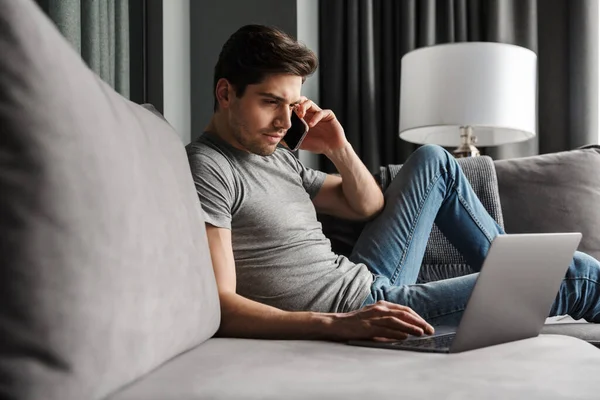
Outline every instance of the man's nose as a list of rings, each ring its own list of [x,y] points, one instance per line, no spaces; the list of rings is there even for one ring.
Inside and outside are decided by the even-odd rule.
[[[282,111],[279,114],[277,118],[277,128],[282,130],[286,130],[286,131],[291,128],[291,113],[294,111],[289,107],[282,107]]]

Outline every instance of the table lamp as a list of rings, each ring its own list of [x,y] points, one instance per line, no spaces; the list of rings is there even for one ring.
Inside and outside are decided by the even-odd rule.
[[[537,56],[533,51],[514,45],[489,42],[464,42],[431,46],[412,51],[404,55],[401,62],[402,67],[400,97],[400,139],[419,144],[433,143],[446,147],[458,147],[454,152],[455,157],[462,157],[480,155],[474,144],[482,146],[493,146],[527,140],[535,136],[537,116]]]

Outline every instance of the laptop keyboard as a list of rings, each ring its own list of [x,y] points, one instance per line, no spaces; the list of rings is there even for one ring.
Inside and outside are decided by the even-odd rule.
[[[395,342],[394,345],[399,346],[406,346],[422,348],[449,348],[455,336],[455,332],[451,334],[413,339],[408,340],[404,341]]]

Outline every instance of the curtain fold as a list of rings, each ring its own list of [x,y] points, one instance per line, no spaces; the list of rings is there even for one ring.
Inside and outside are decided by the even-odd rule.
[[[58,28],[65,37],[80,54],[89,67],[111,86],[125,97],[129,98],[130,90],[129,79],[130,75],[129,28],[129,7],[128,0],[37,0],[40,6],[55,23]]]
[[[569,140],[567,147],[572,148],[587,144],[597,143],[598,121],[598,50],[599,46],[598,41],[598,0],[582,1],[571,2],[569,9],[569,56],[574,62],[570,63],[569,85],[570,91],[568,99],[569,103]]]
[[[365,164],[374,173],[380,165],[402,163],[417,146],[398,139],[399,115],[399,90],[402,55],[417,48],[443,43],[471,41],[487,41],[514,44],[528,48],[538,53],[538,131],[536,137],[526,142],[481,149],[496,159],[525,156],[570,149],[597,141],[598,119],[598,0],[321,0],[319,21],[320,37],[320,106],[332,109],[343,125],[349,140]],[[324,158],[321,169],[332,172],[335,167]]]

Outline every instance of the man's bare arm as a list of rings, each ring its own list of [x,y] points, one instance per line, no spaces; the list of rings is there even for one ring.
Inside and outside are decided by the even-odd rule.
[[[333,162],[341,176],[342,181],[341,184],[343,193],[345,198],[355,211],[360,212],[362,215],[370,217],[380,212],[384,205],[384,197],[382,192],[372,175],[355,152],[351,145],[347,142],[345,146],[339,149],[324,154]]]
[[[381,302],[354,312],[341,314],[305,312],[288,312],[247,299],[236,293],[236,277],[230,230],[206,224],[206,228],[213,265],[218,287],[221,307],[221,323],[217,336],[274,339],[306,339],[340,340],[382,338],[402,340],[409,334],[417,335],[433,332],[433,328],[409,308],[385,302]]]
[[[324,213],[351,220],[363,220],[368,219],[380,212],[384,205],[384,196],[372,175],[356,154],[349,143],[342,148],[325,154],[334,164],[341,176],[328,175],[313,201],[317,210]]]

